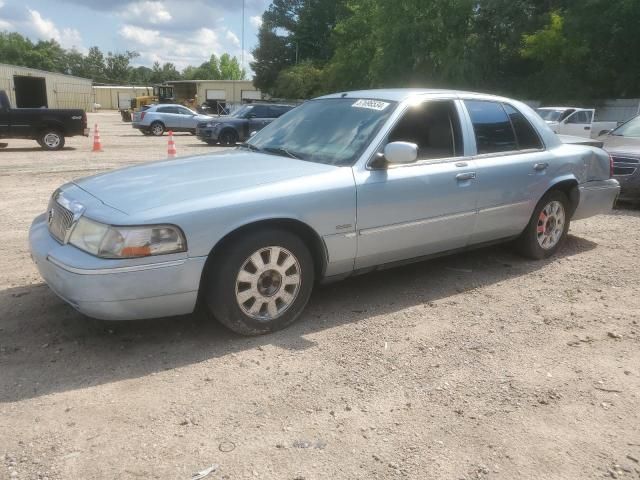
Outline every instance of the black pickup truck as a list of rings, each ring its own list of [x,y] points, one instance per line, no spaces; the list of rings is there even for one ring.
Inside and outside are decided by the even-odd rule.
[[[58,150],[64,147],[66,137],[82,135],[89,136],[86,113],[80,109],[19,108],[12,109],[6,91],[0,89],[0,139],[10,138],[31,139],[36,140],[43,149],[50,150]]]

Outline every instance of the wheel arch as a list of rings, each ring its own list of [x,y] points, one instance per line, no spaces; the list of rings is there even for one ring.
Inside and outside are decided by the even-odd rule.
[[[316,279],[320,279],[324,274],[328,261],[328,253],[326,245],[321,236],[310,226],[306,223],[298,219],[287,217],[277,217],[257,220],[238,226],[224,235],[212,248],[209,253],[201,276],[199,297],[201,297],[203,287],[208,283],[207,273],[212,265],[216,262],[217,255],[239,235],[250,234],[252,231],[264,228],[280,228],[295,234],[301,238],[309,250],[314,261],[315,274]]]
[[[560,177],[553,181],[549,187],[538,200],[538,201],[551,190],[558,190],[564,193],[570,202],[569,209],[570,207],[569,218],[571,218],[577,209],[580,199],[579,184],[578,180],[572,175]]]

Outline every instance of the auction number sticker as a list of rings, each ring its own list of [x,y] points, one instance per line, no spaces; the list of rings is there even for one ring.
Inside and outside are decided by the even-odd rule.
[[[364,99],[360,99],[355,102],[352,106],[354,108],[363,108],[381,111],[385,110],[391,103],[381,101]]]

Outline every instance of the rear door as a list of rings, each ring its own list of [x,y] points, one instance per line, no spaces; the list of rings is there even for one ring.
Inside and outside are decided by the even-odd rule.
[[[484,100],[464,100],[475,133],[478,194],[478,214],[471,241],[474,244],[515,236],[522,232],[529,220],[535,205],[535,200],[548,182],[548,175],[553,170],[552,161],[542,142],[539,135],[523,114],[510,104]]]
[[[594,110],[586,109],[580,109],[575,112],[565,119],[558,127],[558,133],[568,135],[578,136],[587,138],[591,136],[591,132]]]
[[[163,106],[161,107],[157,107],[156,111],[159,115],[158,114],[158,119],[164,123],[166,129],[169,130],[176,129],[174,130],[180,129],[182,124],[181,122],[182,120],[181,115],[179,115],[178,107],[174,106]]]

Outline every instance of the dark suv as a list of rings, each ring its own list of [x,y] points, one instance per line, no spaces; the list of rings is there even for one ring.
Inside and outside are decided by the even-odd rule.
[[[249,104],[242,107],[230,115],[214,117],[210,120],[197,123],[196,135],[199,139],[211,145],[218,143],[228,146],[233,145],[239,141],[245,141],[255,132],[259,131],[275,119],[283,115],[294,107],[290,105],[278,104]]]

